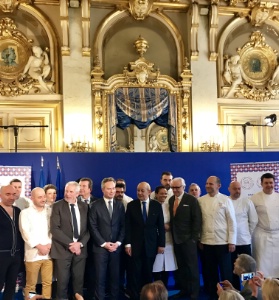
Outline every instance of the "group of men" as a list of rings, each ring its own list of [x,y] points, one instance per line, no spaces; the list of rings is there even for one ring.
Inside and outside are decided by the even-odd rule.
[[[41,188],[34,188],[31,193],[32,204],[21,212],[13,203],[19,198],[13,185],[2,186],[0,192],[0,226],[5,230],[0,236],[0,263],[3,268],[0,272],[0,290],[5,285],[3,300],[12,300],[15,282],[21,259],[20,254],[22,247],[21,236],[25,244],[25,257],[26,279],[25,295],[35,291],[39,272],[41,276],[43,298],[50,299],[53,276],[57,279],[56,299],[68,299],[69,293],[83,295],[84,281],[94,299],[119,299],[119,292],[125,268],[131,299],[139,300],[141,288],[146,284],[152,282],[152,270],[156,255],[164,255],[165,243],[165,234],[164,217],[161,204],[153,199],[157,196],[152,194],[150,185],[146,182],[139,183],[137,187],[137,199],[133,200],[125,195],[126,186],[123,180],[116,181],[111,177],[103,179],[101,185],[103,197],[98,199],[92,196],[92,179],[82,177],[79,182],[71,181],[66,184],[64,198],[50,206],[46,204],[45,191]],[[205,187],[207,194],[201,197],[198,184],[191,184],[187,194],[185,180],[180,177],[174,178],[170,172],[162,172],[161,185],[166,189],[170,216],[170,227],[178,269],[175,274],[175,280],[180,292],[172,297],[177,299],[187,297],[193,300],[199,297],[200,283],[198,257],[200,252],[205,287],[210,299],[217,299],[216,284],[222,280],[232,280],[232,266],[238,255],[244,253],[251,255],[251,240],[253,244],[253,253],[259,268],[268,276],[279,277],[278,253],[279,245],[279,223],[278,219],[279,195],[274,192],[274,175],[269,173],[262,175],[261,179],[262,191],[254,195],[251,200],[241,197],[241,185],[236,180],[229,185],[230,197],[219,192],[221,185],[220,178],[211,175],[207,180]],[[234,284],[240,283],[238,276]]]

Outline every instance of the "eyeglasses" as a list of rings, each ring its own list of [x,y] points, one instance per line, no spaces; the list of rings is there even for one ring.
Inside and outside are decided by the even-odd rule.
[[[183,187],[183,185],[176,187],[174,186],[170,188],[172,189],[181,189],[179,188]]]

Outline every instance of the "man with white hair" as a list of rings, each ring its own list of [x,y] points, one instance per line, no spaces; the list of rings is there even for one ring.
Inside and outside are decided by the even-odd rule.
[[[70,275],[72,279],[73,293],[77,293],[83,296],[83,287],[84,273],[87,254],[87,243],[89,239],[89,233],[87,223],[88,205],[80,200],[76,200],[79,194],[80,188],[78,183],[74,181],[71,181],[66,184],[65,188],[64,199],[54,203],[52,207],[52,212],[50,220],[50,225],[52,236],[51,256],[54,260],[57,279],[57,300],[68,299],[68,286]]]

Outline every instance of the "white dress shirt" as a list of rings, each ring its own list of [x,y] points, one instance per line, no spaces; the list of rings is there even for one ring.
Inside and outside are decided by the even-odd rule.
[[[235,200],[233,200],[230,198],[234,207],[237,224],[237,238],[236,245],[247,245],[251,244],[252,235],[255,228],[258,222],[258,216],[255,208],[253,203],[250,199],[246,198],[239,198]]]
[[[30,262],[46,259],[50,259],[50,255],[38,255],[38,249],[34,247],[39,244],[44,245],[51,243],[50,224],[49,225],[50,218],[50,214],[51,210],[49,210],[46,206],[42,211],[38,211],[32,202],[29,208],[22,210],[19,217],[19,227],[23,238],[25,242],[25,261]]]
[[[235,214],[234,208],[232,203],[230,199],[225,195],[219,193],[212,197],[207,194],[199,198],[198,199],[201,208],[202,214],[202,224],[201,243],[209,245],[217,245],[232,244],[236,244],[237,230]]]

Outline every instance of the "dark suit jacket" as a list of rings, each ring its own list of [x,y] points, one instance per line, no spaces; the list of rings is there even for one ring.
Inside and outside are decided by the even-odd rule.
[[[141,201],[137,199],[135,201],[129,202],[127,206],[126,217],[126,231],[125,244],[131,244],[132,250],[132,256],[140,256],[142,251],[142,247],[144,246],[147,257],[156,257],[158,247],[165,247],[165,237],[164,220],[162,208],[160,203],[154,200],[150,200],[147,220],[145,224],[144,223],[142,214]]]
[[[113,210],[112,219],[111,219],[104,199],[98,199],[92,203],[89,213],[89,226],[90,232],[93,242],[93,246],[92,251],[96,253],[100,253],[108,250],[100,246],[106,242],[112,242],[114,243],[118,241],[123,243],[125,235],[125,211],[124,206],[120,201],[113,200]],[[121,247],[116,250],[120,251]]]
[[[176,215],[173,217],[173,207],[175,199],[175,196],[173,196],[169,199],[170,221],[171,228],[174,241],[176,244],[180,244],[190,239],[197,241],[200,236],[202,220],[201,215],[201,210],[197,200],[194,196],[184,193],[178,207],[176,211]]]
[[[52,235],[52,245],[50,254],[52,258],[57,259],[69,258],[73,255],[71,251],[69,251],[69,244],[73,242],[73,230],[71,213],[69,207],[69,203],[63,199],[54,203],[52,207],[52,212],[50,220],[50,228]],[[81,248],[81,252],[80,257],[87,257],[87,243],[89,239],[89,232],[87,228],[88,205],[80,200],[77,202],[80,213],[80,236],[78,240],[85,247]]]
[[[90,203],[88,204],[90,204],[99,199],[99,198],[96,197],[92,195],[90,195]],[[82,200],[82,197],[80,196],[78,196],[78,200]]]

